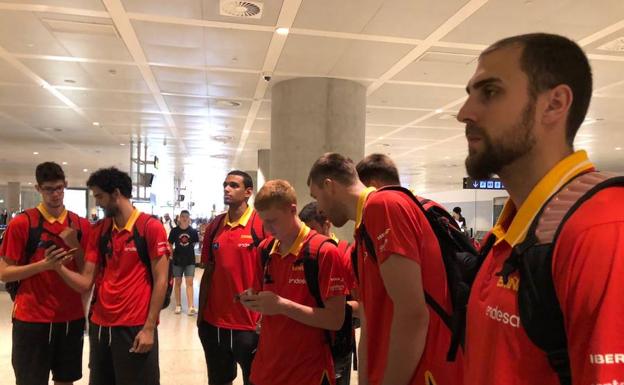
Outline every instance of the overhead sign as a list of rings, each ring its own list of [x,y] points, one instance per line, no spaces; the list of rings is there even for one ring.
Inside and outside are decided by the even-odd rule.
[[[474,179],[466,176],[463,180],[463,189],[489,190],[505,190],[505,187],[502,182],[499,178],[481,179]]]

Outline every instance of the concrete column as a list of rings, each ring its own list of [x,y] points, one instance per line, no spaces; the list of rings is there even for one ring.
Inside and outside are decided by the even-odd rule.
[[[315,160],[325,152],[338,152],[348,156],[356,162],[363,158],[365,141],[366,91],[363,85],[353,81],[328,78],[298,78],[277,83],[272,89],[270,172],[270,179],[287,179],[296,189],[300,208],[311,201],[308,191],[307,178],[310,168]],[[352,234],[352,226],[345,226],[343,230],[337,233],[345,238],[350,238]]]
[[[258,189],[268,180],[270,179],[270,155],[271,151],[268,149],[259,149],[258,152],[258,174],[257,172],[258,178]]]
[[[7,182],[7,196],[5,204],[10,214],[13,213],[18,212],[22,210],[21,203],[21,193],[20,195],[21,187],[20,182]]]

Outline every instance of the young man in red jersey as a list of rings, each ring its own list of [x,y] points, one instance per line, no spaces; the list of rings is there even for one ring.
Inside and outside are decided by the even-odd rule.
[[[89,291],[95,282],[94,301],[91,310],[89,331],[90,349],[90,385],[126,384],[131,385],[160,385],[157,326],[167,287],[170,251],[165,230],[161,222],[147,214],[139,212],[131,203],[132,182],[128,174],[113,167],[98,170],[89,177],[87,185],[91,190],[98,206],[104,210],[106,218],[98,222],[92,229],[85,260],[85,266],[81,274],[73,272],[61,265],[57,270],[69,285],[79,292]]]
[[[256,330],[259,314],[250,311],[234,301],[234,297],[253,285],[257,264],[255,248],[265,237],[261,218],[248,202],[253,192],[253,181],[249,174],[238,170],[232,170],[226,177],[223,183],[224,202],[228,207],[228,211],[214,218],[206,229],[202,250],[202,263],[208,267],[204,272],[200,286],[198,325],[198,332],[204,351],[210,385],[231,385],[237,375],[237,364],[240,365],[244,384],[248,385],[251,367],[258,341]]]
[[[347,300],[347,305],[351,307],[352,316],[357,316],[358,306],[357,298],[356,279],[352,263],[352,246],[347,241],[338,239],[331,231],[331,223],[325,214],[319,211],[317,202],[314,201],[307,204],[299,213],[299,219],[307,226],[318,233],[332,239],[337,245],[343,267],[347,273],[346,287],[350,291]],[[342,357],[334,357],[334,361],[337,385],[348,385],[350,382],[351,373],[352,353],[350,352]]]
[[[451,333],[437,313],[430,310],[425,304],[425,291],[449,314],[451,307],[445,270],[438,242],[422,211],[407,194],[398,191],[382,190],[376,192],[374,187],[366,188],[358,178],[355,165],[351,160],[337,153],[327,153],[317,160],[311,169],[308,181],[312,197],[316,199],[320,208],[336,226],[342,227],[349,219],[356,221],[355,238],[358,256],[361,332],[359,362],[359,384],[369,385],[441,385],[461,383],[461,356],[454,362],[446,362],[446,356],[451,340]],[[364,230],[370,238],[376,257],[369,255],[364,238]]]
[[[240,297],[241,303],[249,309],[262,314],[260,338],[257,352],[251,369],[251,382],[256,385],[335,385],[335,380],[329,330],[338,330],[344,321],[345,296],[347,292],[345,281],[346,273],[335,245],[326,237],[311,229],[300,221],[297,215],[296,196],[294,188],[284,180],[273,180],[266,183],[257,194],[255,205],[267,230],[272,236],[261,243],[258,249],[259,257],[258,281],[253,291],[249,291]],[[317,292],[314,296],[312,282],[305,277],[314,270],[316,274],[313,279],[316,283]],[[306,258],[313,258],[315,269],[306,272]]]
[[[474,282],[468,306],[465,360],[466,384],[506,384],[510,385],[607,384],[624,382],[624,308],[622,304],[624,261],[624,187],[612,187],[601,190],[583,203],[566,221],[553,245],[550,261],[545,264],[547,273],[544,279],[554,294],[556,307],[562,320],[558,329],[546,332],[549,336],[558,331],[567,341],[550,357],[529,338],[526,327],[529,317],[521,319],[520,294],[528,276],[521,277],[518,270],[506,270],[506,264],[513,263],[512,250],[523,243],[533,220],[553,195],[569,182],[595,170],[585,151],[574,151],[574,138],[586,115],[592,94],[592,75],[587,57],[576,43],[564,37],[550,34],[529,34],[504,39],[487,48],[480,56],[476,71],[467,86],[468,98],[458,114],[458,121],[465,123],[468,144],[467,171],[471,177],[482,178],[498,174],[511,195],[491,233],[495,240]],[[545,293],[541,284],[537,294]],[[539,330],[547,330],[542,322]]]
[[[46,162],[36,166],[36,190],[41,194],[42,202],[35,208],[26,210],[11,221],[0,247],[0,280],[7,282],[19,282],[13,309],[12,360],[17,384],[47,384],[50,372],[55,385],[70,384],[82,378],[82,355],[85,320],[83,307],[80,295],[67,286],[54,270],[55,266],[65,262],[67,268],[76,271],[84,265],[83,257],[89,235],[89,222],[66,210],[63,201],[67,184],[64,172],[57,163]],[[62,262],[64,258],[73,256],[75,260]]]

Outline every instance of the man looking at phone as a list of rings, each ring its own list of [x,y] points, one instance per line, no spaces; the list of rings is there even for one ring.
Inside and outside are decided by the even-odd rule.
[[[82,357],[84,324],[84,312],[80,294],[71,289],[53,269],[58,263],[64,263],[67,268],[76,271],[82,268],[84,251],[88,237],[89,224],[86,219],[66,210],[63,203],[65,189],[67,185],[64,172],[57,163],[46,162],[36,166],[36,190],[41,194],[42,202],[35,208],[28,209],[14,218],[8,227],[0,248],[0,280],[11,283],[14,296],[12,342],[12,363],[18,385],[47,384],[50,372],[55,385],[70,384],[82,378]]]

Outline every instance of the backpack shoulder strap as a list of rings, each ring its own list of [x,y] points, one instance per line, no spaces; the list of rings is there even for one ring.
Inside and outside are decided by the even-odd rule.
[[[42,213],[36,208],[32,208],[24,211],[23,210],[23,214],[27,216],[29,225],[27,243],[26,241],[24,260],[23,264],[28,265],[32,257],[35,253],[37,249],[38,242],[40,241],[44,228],[44,224],[45,220]]]
[[[80,242],[82,238],[82,233],[81,220],[80,216],[79,216],[71,211],[67,210],[68,220],[68,225],[76,230],[77,234],[77,238]]]
[[[151,216],[144,213],[140,213],[137,219],[133,228],[133,238],[135,245],[136,249],[140,259],[143,263],[147,269],[151,278],[149,279],[153,280],[151,272],[151,261],[149,255],[149,250],[148,250],[146,237],[147,227],[148,224],[152,218]]]
[[[223,224],[225,219],[226,213],[222,213],[213,219],[214,224],[211,231],[208,235],[207,242],[208,240],[208,245],[209,261],[214,261],[215,259],[214,250],[212,245],[217,234],[219,230]]]
[[[580,206],[600,191],[610,187],[624,186],[624,177],[602,172],[588,172],[578,176],[564,186],[547,201],[533,221],[524,241],[514,249],[506,264],[507,270],[503,272],[503,280],[507,279],[510,273],[518,269],[521,276],[518,293],[519,312],[523,327],[532,342],[545,352],[551,367],[557,374],[562,385],[572,384],[567,341],[562,310],[555,290],[552,272],[552,260],[554,248],[558,238],[567,221]]]
[[[112,235],[113,219],[108,217],[107,217],[100,220],[98,220],[94,226],[94,231],[99,231],[98,251],[99,255],[99,265],[101,271],[106,267],[107,259],[112,253],[111,239]]]
[[[260,251],[261,265],[263,273],[262,282],[262,286],[265,284],[269,284],[274,282],[272,276],[270,275],[269,268],[270,258],[271,260],[270,252],[274,245],[277,240],[273,237],[270,237],[263,240],[258,247],[259,251]]]
[[[253,242],[254,247],[258,247],[261,242],[265,237],[264,230],[264,228],[262,228],[262,238],[260,238],[257,234],[255,230],[255,223],[258,215],[256,211],[254,209],[252,213],[252,214],[250,231]]]
[[[303,264],[305,278],[308,289],[310,293],[315,300],[318,307],[323,308],[324,306],[320,289],[319,272],[320,270],[318,261],[323,244],[330,243],[336,246],[336,242],[330,238],[321,235],[317,233],[311,236],[305,244],[303,248],[303,256],[294,264]]]

